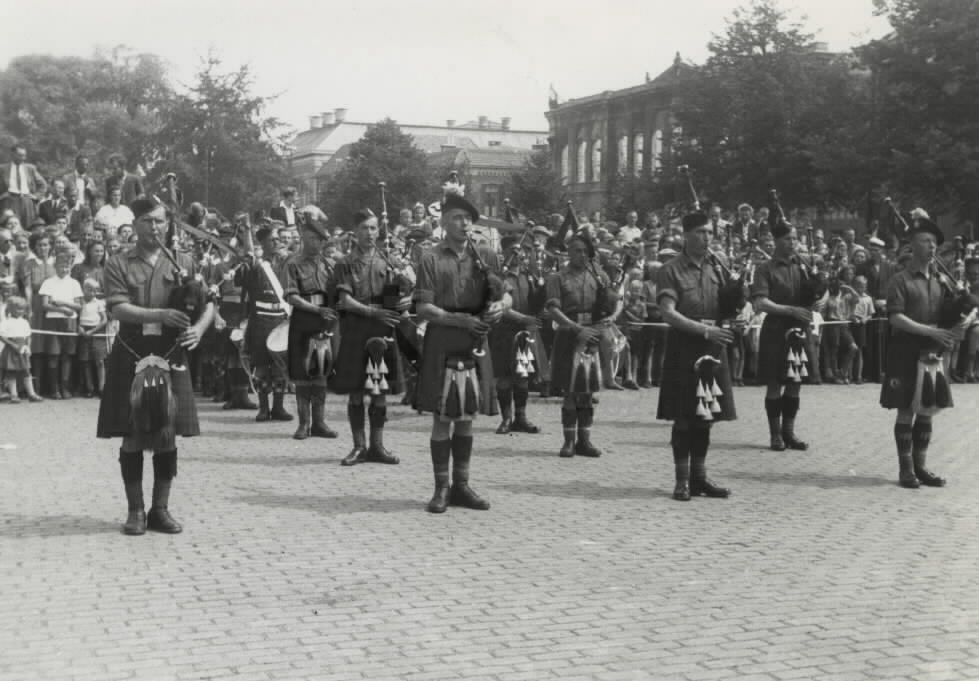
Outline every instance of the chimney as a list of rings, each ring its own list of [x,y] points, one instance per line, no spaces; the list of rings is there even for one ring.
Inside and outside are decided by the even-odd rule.
[[[309,118],[309,129],[319,129],[322,125],[322,117],[319,115],[310,115]]]
[[[348,109],[344,108],[335,108],[335,119],[337,124],[345,122],[346,117]]]
[[[511,117],[501,117],[501,125],[503,130],[510,130],[511,122]]]
[[[334,125],[335,120],[333,112],[322,112],[322,123],[324,127]]]
[[[446,122],[446,127],[450,128],[454,128],[456,123],[456,119],[447,119]]]
[[[484,129],[488,128],[488,117],[484,115],[480,115],[478,118],[478,129]]]

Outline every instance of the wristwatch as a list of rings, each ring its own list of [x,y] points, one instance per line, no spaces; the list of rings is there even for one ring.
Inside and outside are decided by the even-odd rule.
[[[710,338],[710,327],[706,325],[704,327],[704,331],[703,336],[705,340],[709,340]]]

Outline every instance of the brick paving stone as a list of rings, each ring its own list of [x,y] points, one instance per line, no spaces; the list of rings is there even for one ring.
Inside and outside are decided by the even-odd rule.
[[[979,678],[979,547],[977,543],[979,464],[971,449],[979,386],[956,386],[956,408],[938,417],[930,463],[951,481],[946,489],[909,491],[896,487],[890,415],[876,407],[878,385],[806,388],[798,429],[813,445],[808,453],[769,452],[760,388],[737,389],[740,421],[714,428],[710,475],[735,490],[731,499],[673,503],[669,425],[655,422],[656,391],[602,395],[593,437],[608,453],[599,460],[559,460],[559,402],[532,400],[529,417],[546,428],[540,436],[495,436],[495,422],[479,420],[471,483],[494,503],[487,514],[456,509],[436,518],[423,511],[431,489],[427,419],[392,406],[387,435],[402,465],[338,467],[348,441],[292,441],[290,424],[255,424],[252,415],[201,402],[202,437],[183,442],[170,508],[186,528],[181,536],[124,537],[117,531],[125,513],[115,443],[93,439],[96,402],[82,399],[46,404],[43,410],[0,404],[0,441],[17,447],[0,451],[0,680],[228,679],[489,679],[712,680],[973,681]],[[346,436],[342,401],[330,397],[328,418]]]

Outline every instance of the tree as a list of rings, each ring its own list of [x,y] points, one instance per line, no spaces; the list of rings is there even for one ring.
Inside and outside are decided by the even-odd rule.
[[[414,146],[412,136],[402,133],[395,120],[385,119],[371,126],[362,138],[350,146],[349,154],[335,174],[328,180],[320,198],[321,205],[335,223],[347,227],[352,213],[367,206],[380,213],[380,197],[379,182],[386,183],[386,200],[391,213],[388,218],[395,223],[397,207],[407,206],[436,193],[438,185],[425,153]]]
[[[775,0],[755,0],[745,7],[735,10],[724,34],[713,38],[708,45],[712,56],[678,84],[677,127],[673,139],[672,166],[664,169],[669,176],[677,164],[688,164],[697,171],[703,198],[731,205],[741,200],[762,203],[769,187],[778,187],[789,205],[831,203],[843,201],[851,187],[827,182],[818,171],[839,172],[839,168],[826,170],[814,162],[821,145],[837,143],[838,116],[853,104],[849,91],[860,84],[852,79],[849,60],[816,51],[811,34],[779,8]]]
[[[975,2],[948,2],[944,0],[875,0],[878,12],[887,16],[893,28],[892,34],[860,48],[859,55],[874,74],[875,94],[873,128],[876,160],[882,177],[887,178],[886,189],[911,204],[926,206],[933,214],[949,212],[974,220],[979,216],[979,144],[979,119],[976,115],[976,104],[979,100],[979,71],[976,67],[976,46],[979,42],[979,8]]]
[[[542,149],[533,152],[520,170],[513,173],[510,178],[510,196],[513,206],[526,216],[534,220],[539,224],[546,224],[547,216],[560,207],[564,194],[559,173],[553,166],[551,151]]]
[[[186,94],[178,95],[163,113],[163,125],[155,139],[160,158],[149,173],[150,184],[170,171],[177,172],[186,201],[200,201],[226,212],[255,209],[271,205],[287,176],[283,153],[287,133],[278,119],[264,115],[270,99],[251,94],[252,78],[247,65],[224,73],[220,59],[212,55],[204,60],[193,85]]]

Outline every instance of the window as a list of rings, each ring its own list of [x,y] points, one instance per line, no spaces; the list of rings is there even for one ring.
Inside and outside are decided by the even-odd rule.
[[[576,180],[578,183],[582,183],[586,182],[587,143],[584,140],[578,141],[576,159],[577,163],[576,174]]]
[[[629,152],[628,137],[624,135],[619,137],[617,147],[617,169],[620,174],[626,174],[628,167],[628,158]]]
[[[488,146],[491,147],[497,147],[501,146],[501,142],[497,140],[492,140],[488,142]]]
[[[602,142],[600,139],[593,142],[592,151],[592,155],[591,180],[594,182],[601,182],[602,156]]]
[[[483,188],[483,207],[482,214],[488,217],[497,217],[498,211],[500,189],[500,185],[485,185]]]
[[[633,144],[633,166],[635,175],[640,175],[644,168],[644,143],[645,139],[643,134],[637,134],[634,139]]]
[[[564,145],[561,150],[560,159],[560,163],[561,183],[564,185],[568,184],[570,176],[569,169],[569,150],[567,145]]]
[[[654,171],[659,169],[662,164],[663,142],[663,133],[662,129],[658,129],[653,133],[652,144],[652,164],[651,166]]]

